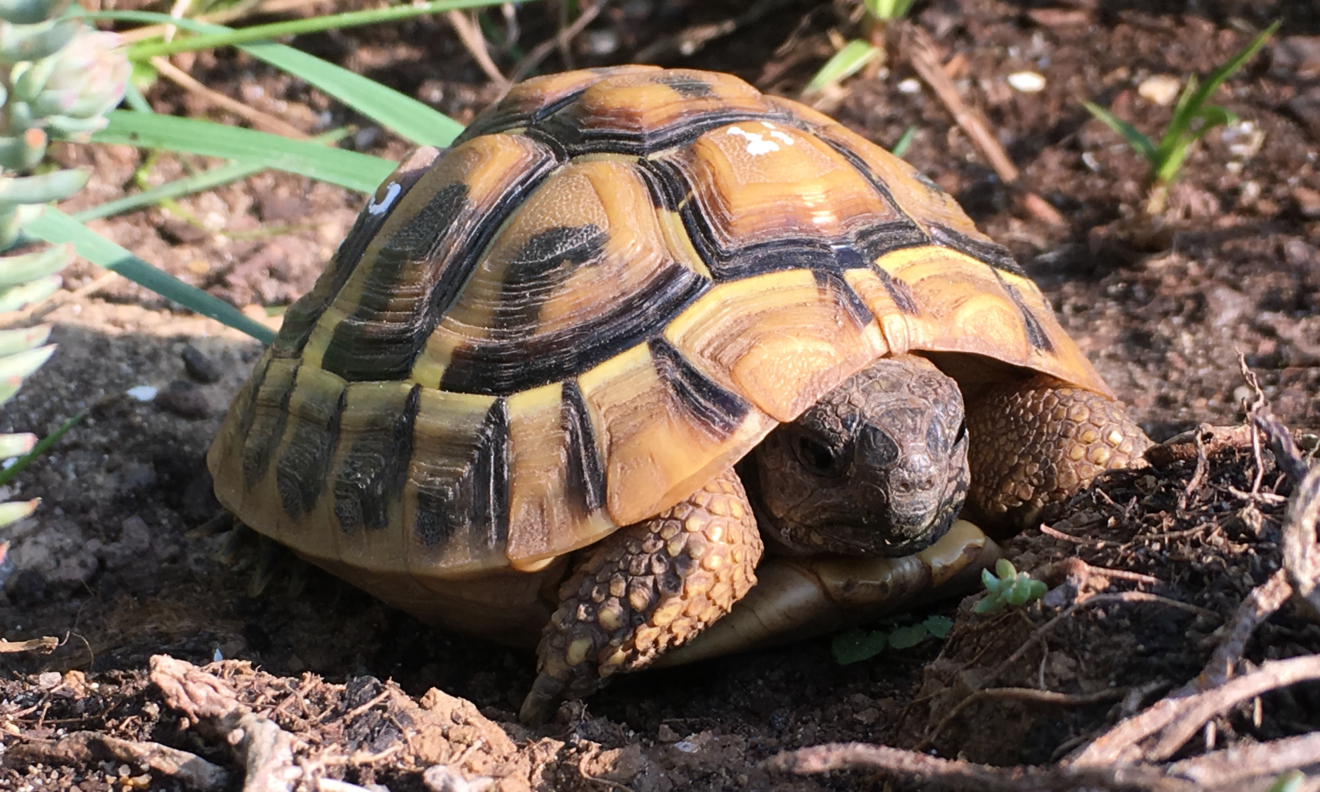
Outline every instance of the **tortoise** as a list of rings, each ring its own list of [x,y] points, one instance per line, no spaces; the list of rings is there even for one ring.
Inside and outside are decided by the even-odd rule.
[[[906,163],[818,112],[719,73],[630,66],[555,74],[524,81],[476,119],[449,149],[419,148],[377,189],[311,291],[289,308],[280,331],[235,399],[208,457],[217,497],[240,521],[386,601],[429,622],[539,649],[539,674],[519,714],[536,723],[558,702],[595,691],[614,673],[702,657],[831,627],[903,604],[993,560],[994,544],[961,511],[985,527],[1027,527],[1106,469],[1138,465],[1149,442],[1055,318],[1047,301],[1007,250],[981,233],[948,195]]]

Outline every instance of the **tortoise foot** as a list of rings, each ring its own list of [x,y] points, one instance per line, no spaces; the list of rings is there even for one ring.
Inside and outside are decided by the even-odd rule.
[[[1144,466],[1143,454],[1152,442],[1127,415],[1121,403],[1084,390],[1070,387],[1042,375],[1025,382],[997,385],[967,404],[967,424],[970,441],[969,460],[972,481],[968,500],[986,526],[1004,529],[1024,529],[1052,518],[1051,511],[1106,470]]]
[[[532,724],[544,721],[562,697],[579,698],[601,688],[612,674],[642,669],[667,650],[685,644],[724,615],[756,584],[755,569],[764,548],[746,494],[736,474],[730,470],[715,477],[689,498],[656,517],[619,530],[595,546],[560,590],[561,603],[546,627],[539,648],[539,674],[520,711],[519,719]]]

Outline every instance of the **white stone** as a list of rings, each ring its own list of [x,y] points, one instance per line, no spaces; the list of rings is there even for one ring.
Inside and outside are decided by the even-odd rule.
[[[1046,78],[1041,74],[1030,71],[1019,71],[1007,75],[1006,80],[1010,87],[1022,93],[1038,93],[1046,87]]]

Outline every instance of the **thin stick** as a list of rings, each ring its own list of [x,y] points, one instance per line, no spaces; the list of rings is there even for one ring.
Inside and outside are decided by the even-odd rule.
[[[578,18],[570,25],[561,29],[554,38],[540,43],[514,66],[510,80],[514,84],[520,81],[537,69],[548,55],[557,48],[563,50],[568,44],[575,37],[600,14],[606,1],[602,1],[584,8]]]
[[[1177,692],[1163,699],[1137,715],[1122,722],[1094,741],[1067,763],[1073,766],[1099,766],[1165,759],[1174,753],[1212,717],[1262,693],[1299,682],[1320,678],[1320,655],[1308,655],[1285,660],[1267,661],[1258,668],[1219,687],[1179,699]],[[1143,751],[1137,743],[1153,735],[1158,735],[1156,745],[1148,751]]]
[[[59,646],[59,642],[57,638],[49,636],[23,641],[11,641],[0,639],[0,654],[17,653],[31,651],[38,651],[49,653]]]
[[[511,83],[500,71],[491,58],[484,38],[474,23],[463,13],[457,10],[447,12],[446,17],[455,30],[460,40],[482,70],[492,82],[504,91]]]
[[[236,114],[257,126],[278,134],[295,139],[305,139],[309,136],[301,130],[273,116],[255,109],[222,93],[212,90],[196,80],[184,71],[176,67],[164,57],[153,57],[150,62],[160,73],[187,90],[197,93],[210,103]]]
[[[939,52],[929,34],[919,25],[908,23],[903,26],[903,40],[904,50],[917,73],[931,88],[953,116],[955,123],[961,128],[1006,185],[1016,186],[1020,173],[988,128],[983,118],[963,101],[952,81],[941,66]],[[1066,224],[1063,216],[1039,196],[1019,188],[1019,195],[1025,208],[1039,219],[1051,225],[1060,226]]]

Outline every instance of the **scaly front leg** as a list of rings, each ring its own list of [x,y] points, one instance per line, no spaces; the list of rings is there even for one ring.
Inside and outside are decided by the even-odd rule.
[[[755,569],[764,548],[742,483],[732,469],[714,477],[692,496],[656,517],[619,530],[594,546],[560,590],[561,603],[546,628],[539,648],[539,675],[518,714],[528,724],[544,721],[562,697],[578,698],[601,688],[613,673],[640,670],[671,648],[685,644],[723,616],[756,584]]]
[[[1152,442],[1127,415],[1121,403],[1063,383],[1041,374],[1028,380],[997,385],[979,395],[967,398],[966,416],[970,445],[968,454],[971,479],[967,506],[982,527],[1016,530],[1036,526],[1044,519],[1052,519],[1051,511],[1105,470],[1144,466],[1143,454]]]

